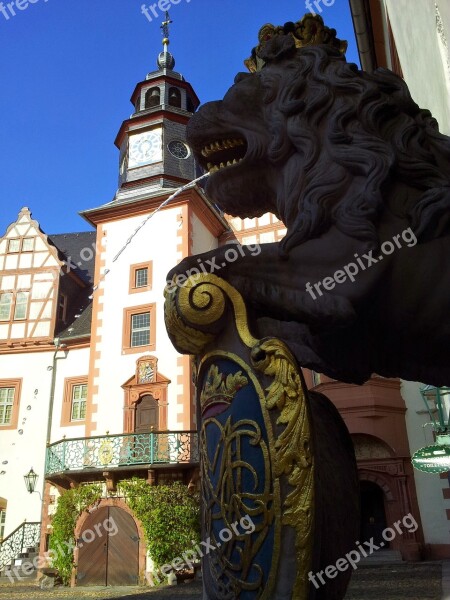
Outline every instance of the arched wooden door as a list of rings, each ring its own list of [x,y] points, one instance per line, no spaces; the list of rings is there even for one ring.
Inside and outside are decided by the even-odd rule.
[[[159,429],[159,405],[152,395],[146,393],[136,405],[135,433],[146,433],[155,430],[155,431]]]
[[[139,538],[136,525],[132,517],[122,509],[115,507],[102,507],[89,515],[84,524],[78,543],[79,550],[78,561],[77,584],[81,586],[129,586],[138,584],[139,566]]]

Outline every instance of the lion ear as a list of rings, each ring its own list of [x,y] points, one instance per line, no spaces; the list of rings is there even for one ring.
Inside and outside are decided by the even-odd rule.
[[[289,35],[278,35],[267,41],[262,49],[258,52],[258,56],[266,63],[275,62],[279,61],[285,58],[290,58],[295,54],[296,50],[295,40],[294,40],[293,36],[288,34]]]

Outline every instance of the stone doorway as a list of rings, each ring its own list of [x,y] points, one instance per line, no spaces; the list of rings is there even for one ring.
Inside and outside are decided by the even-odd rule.
[[[360,481],[361,495],[361,542],[368,542],[373,539],[373,542],[378,546],[389,548],[389,544],[382,536],[383,531],[387,528],[387,523],[383,491],[376,483],[369,481]]]

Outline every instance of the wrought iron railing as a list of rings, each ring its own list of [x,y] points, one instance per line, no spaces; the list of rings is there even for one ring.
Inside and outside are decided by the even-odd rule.
[[[41,523],[39,522],[24,522],[1,542],[0,549],[0,571],[6,566],[13,565],[15,559],[25,552],[30,548],[38,548],[39,546]]]
[[[68,471],[76,471],[86,469],[94,469],[115,468],[136,465],[199,463],[198,446],[198,437],[196,431],[180,431],[178,432],[156,432],[101,436],[97,437],[66,439],[52,444],[47,448],[46,475]]]

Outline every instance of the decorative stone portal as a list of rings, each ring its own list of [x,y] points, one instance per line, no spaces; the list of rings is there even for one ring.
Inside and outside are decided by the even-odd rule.
[[[373,537],[375,543],[384,542],[383,547],[399,551],[404,561],[417,561],[422,558],[423,548],[423,537],[422,530],[415,492],[413,475],[411,466],[407,461],[394,459],[379,459],[375,461],[363,460],[358,460],[358,472],[360,480],[361,496],[361,536],[365,542]],[[387,527],[396,531],[395,537],[390,541],[383,539],[382,534]],[[395,523],[397,522],[402,534],[395,530]],[[417,530],[412,524],[411,515],[417,525]],[[405,526],[402,521],[407,517]]]
[[[124,433],[140,433],[155,430],[163,431],[167,430],[168,409],[167,390],[170,380],[157,371],[157,358],[149,355],[137,359],[135,375],[125,382],[122,386],[125,392],[124,407]]]

